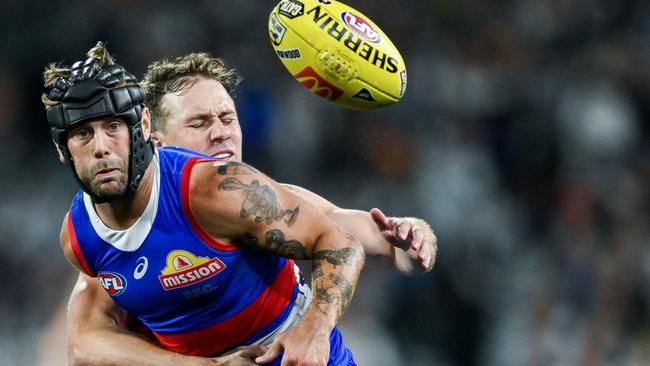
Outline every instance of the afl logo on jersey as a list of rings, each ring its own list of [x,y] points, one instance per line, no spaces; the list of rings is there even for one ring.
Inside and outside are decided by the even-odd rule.
[[[214,276],[225,269],[225,264],[217,258],[198,257],[188,251],[180,250],[174,250],[167,255],[166,266],[161,272],[159,279],[162,286],[166,291],[187,286],[204,281]]]
[[[121,275],[117,273],[113,272],[101,272],[97,276],[100,284],[106,291],[110,296],[118,296],[123,293],[127,286],[126,279]]]

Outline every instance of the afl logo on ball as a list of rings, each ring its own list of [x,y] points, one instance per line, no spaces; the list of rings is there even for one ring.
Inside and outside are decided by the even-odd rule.
[[[123,293],[127,286],[126,279],[121,275],[117,273],[111,272],[101,272],[97,276],[100,284],[106,291],[110,296],[118,296]]]
[[[373,26],[361,17],[354,14],[350,12],[343,12],[341,15],[343,22],[355,33],[363,39],[370,42],[375,43],[379,43],[381,39],[379,33],[375,30]]]

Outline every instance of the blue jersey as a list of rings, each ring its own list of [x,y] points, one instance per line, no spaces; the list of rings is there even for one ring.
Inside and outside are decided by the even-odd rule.
[[[81,266],[89,275],[97,277],[100,283],[116,303],[135,316],[150,329],[163,347],[179,353],[201,356],[213,356],[241,345],[262,344],[269,345],[276,335],[287,330],[300,320],[310,301],[311,294],[293,261],[273,255],[242,244],[221,242],[210,236],[197,222],[190,207],[190,174],[194,165],[210,158],[179,148],[160,148],[154,158],[154,181],[150,199],[141,217],[128,230],[116,231],[105,226],[95,211],[90,197],[81,190],[73,200],[67,222],[73,251]],[[331,336],[330,365],[353,365],[351,352],[344,346],[339,331],[335,328]]]

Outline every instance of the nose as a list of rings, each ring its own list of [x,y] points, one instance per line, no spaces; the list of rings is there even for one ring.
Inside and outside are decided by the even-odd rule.
[[[229,139],[230,137],[230,132],[227,126],[225,126],[218,120],[212,124],[210,131],[210,140],[214,142],[220,143]]]
[[[109,153],[108,146],[108,139],[103,132],[103,131],[99,130],[94,132],[93,136],[94,150],[94,154],[96,158],[100,158]]]

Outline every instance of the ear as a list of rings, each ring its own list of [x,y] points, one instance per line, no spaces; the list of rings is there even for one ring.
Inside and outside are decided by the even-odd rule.
[[[66,163],[62,152],[60,149],[58,144],[56,144],[53,140],[53,143],[58,153],[60,162],[65,164]]]
[[[159,131],[155,131],[151,133],[151,137],[155,147],[161,147],[166,146],[166,139],[164,134]]]
[[[141,126],[144,140],[146,141],[149,139],[151,132],[151,119],[149,109],[145,106],[143,106],[142,111],[142,113]]]

